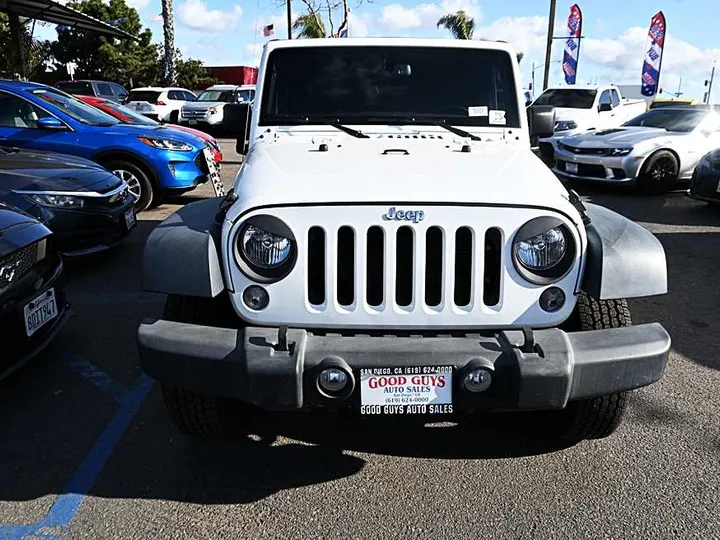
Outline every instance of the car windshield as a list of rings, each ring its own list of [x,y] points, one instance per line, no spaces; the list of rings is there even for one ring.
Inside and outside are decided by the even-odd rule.
[[[253,100],[254,95],[254,91],[252,90],[239,90],[236,94],[236,101],[241,102],[248,102]]]
[[[556,107],[568,108],[587,109],[592,108],[597,92],[596,90],[582,89],[550,89],[541,94],[532,105],[548,105]]]
[[[204,91],[198,96],[197,101],[214,102],[232,102],[233,92],[232,90],[208,90]]]
[[[128,101],[145,101],[151,103],[153,103],[157,101],[161,93],[157,91],[131,90],[129,94]]]
[[[103,101],[103,106],[118,112],[125,117],[130,118],[130,121],[122,121],[125,123],[140,125],[157,126],[159,123],[144,115],[140,114],[129,108],[112,101],[108,100]]]
[[[514,59],[505,51],[484,49],[449,47],[353,46],[308,47],[275,50],[270,53],[263,88],[260,125],[295,125],[324,119],[353,124],[383,124],[430,120],[456,125],[475,126],[519,127],[520,121],[513,65]]]
[[[624,126],[631,127],[642,127],[663,128],[669,131],[682,132],[689,132],[695,129],[709,112],[706,110],[681,110],[673,108],[661,108],[648,111],[632,119],[624,124]]]
[[[50,104],[63,113],[69,116],[75,120],[88,125],[114,125],[120,122],[116,118],[74,97],[57,90],[51,89],[38,89],[31,91],[35,96]]]
[[[75,81],[73,82],[65,82],[57,83],[56,87],[68,93],[72,94],[81,95],[94,96],[94,93],[91,82]]]

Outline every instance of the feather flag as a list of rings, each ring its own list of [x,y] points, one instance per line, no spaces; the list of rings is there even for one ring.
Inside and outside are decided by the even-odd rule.
[[[565,76],[565,80],[568,85],[574,85],[576,81],[577,70],[579,57],[581,33],[582,29],[582,13],[580,7],[575,3],[570,9],[570,13],[567,26],[568,32],[568,38],[565,45],[562,67]]]
[[[643,65],[641,80],[642,84],[641,89],[641,93],[645,96],[654,96],[658,91],[659,85],[659,81],[666,30],[666,20],[661,10],[652,17],[645,49],[645,57]]]

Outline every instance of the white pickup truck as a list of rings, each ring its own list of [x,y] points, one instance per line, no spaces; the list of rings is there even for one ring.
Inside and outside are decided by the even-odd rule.
[[[588,130],[617,127],[646,111],[646,102],[641,99],[632,100],[623,98],[620,89],[613,85],[587,86],[581,85],[548,87],[530,106],[555,106],[555,134],[559,136],[574,134]]]
[[[629,391],[658,381],[665,369],[671,339],[659,323],[632,325],[626,298],[662,294],[667,291],[665,254],[659,241],[642,227],[603,207],[581,203],[531,151],[527,118],[514,49],[509,44],[475,40],[351,39],[272,40],[265,45],[249,133],[248,153],[227,196],[190,203],[158,226],[147,238],[143,264],[143,288],[168,295],[163,317],[143,320],[137,335],[144,372],[161,382],[168,414],[181,432],[208,437],[251,428],[263,410],[346,412],[334,421],[389,416],[401,422],[409,416],[462,420],[485,411],[550,410],[547,431],[574,440],[609,436],[621,422]]]

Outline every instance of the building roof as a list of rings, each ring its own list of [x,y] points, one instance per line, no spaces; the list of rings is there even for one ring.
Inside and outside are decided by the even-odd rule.
[[[26,18],[39,20],[65,26],[71,29],[92,31],[121,38],[126,38],[137,40],[138,38],[108,23],[96,19],[52,0],[0,0],[0,12],[13,13]]]

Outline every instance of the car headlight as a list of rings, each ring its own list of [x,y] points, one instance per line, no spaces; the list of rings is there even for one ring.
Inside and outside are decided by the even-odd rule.
[[[552,217],[540,217],[530,221],[518,230],[513,241],[513,260],[518,271],[524,278],[533,283],[542,285],[555,282],[565,276],[572,266],[575,253],[575,242],[567,226],[559,219]]]
[[[85,202],[83,198],[77,196],[56,194],[40,193],[27,193],[23,193],[37,203],[44,206],[63,208],[79,208],[83,207]]]
[[[567,121],[557,121],[555,124],[555,131],[564,131],[568,130],[575,129],[577,128],[577,124],[575,121],[569,120]]]
[[[630,147],[628,148],[614,148],[609,150],[609,155],[612,156],[626,156],[630,154],[634,148]]]
[[[185,152],[193,150],[192,146],[183,142],[171,139],[139,137],[140,141],[147,145],[158,149],[176,151]]]
[[[297,256],[296,243],[291,231],[283,222],[273,216],[264,215],[251,217],[240,229],[236,238],[236,249],[237,261],[244,273],[253,280],[261,282],[272,282],[282,279],[292,270]]]

